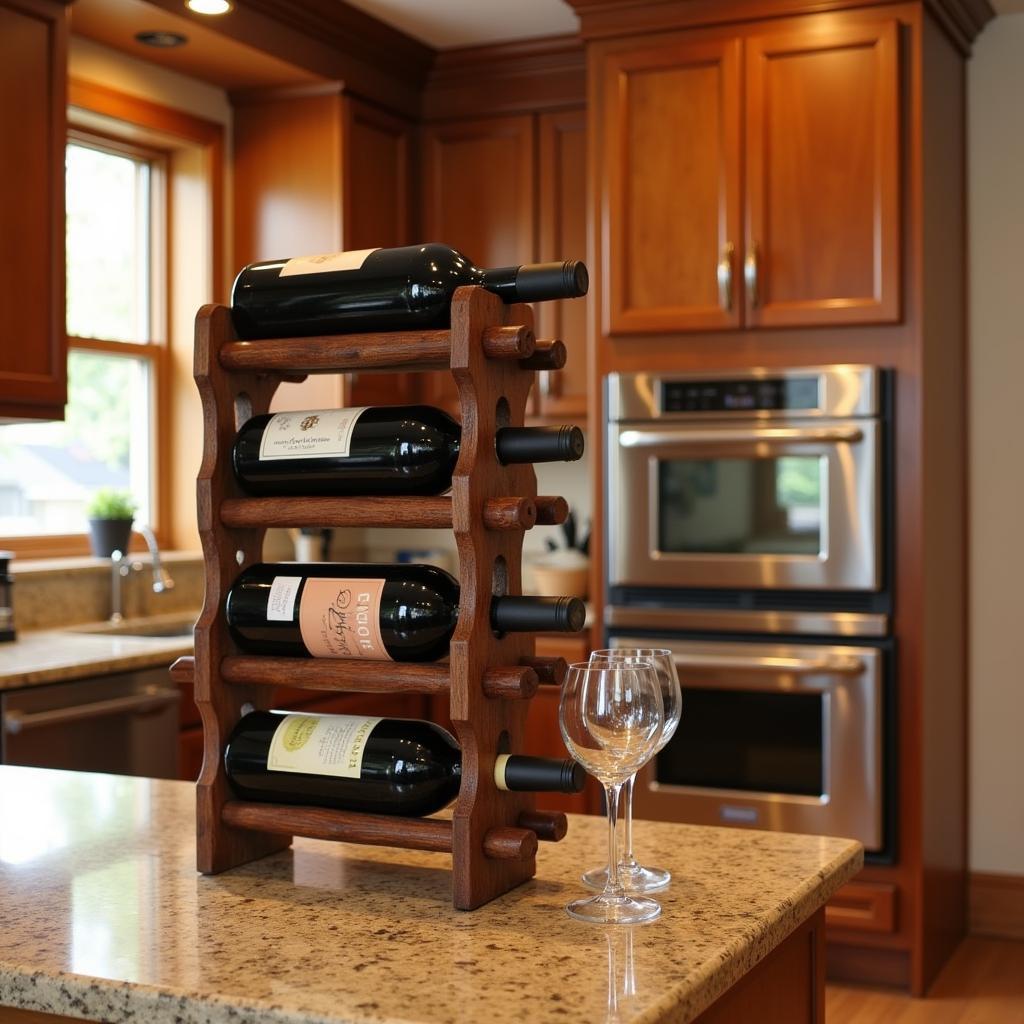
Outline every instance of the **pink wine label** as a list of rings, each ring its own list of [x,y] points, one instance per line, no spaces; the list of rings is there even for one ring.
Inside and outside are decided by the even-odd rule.
[[[378,250],[374,248],[356,250],[288,259],[280,270],[279,277],[361,269],[367,257]]]
[[[313,657],[391,661],[382,639],[380,627],[380,608],[385,579],[309,578],[305,583],[299,603],[299,625],[303,643]]]

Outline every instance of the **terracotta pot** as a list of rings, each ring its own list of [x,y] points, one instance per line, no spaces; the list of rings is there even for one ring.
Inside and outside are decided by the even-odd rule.
[[[133,519],[90,519],[90,542],[93,555],[99,558],[110,558],[115,550],[126,555],[133,523]]]

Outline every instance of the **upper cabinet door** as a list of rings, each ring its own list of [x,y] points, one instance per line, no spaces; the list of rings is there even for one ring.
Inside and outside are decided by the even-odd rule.
[[[534,122],[532,116],[524,115],[431,124],[423,129],[423,241],[445,243],[463,252],[479,267],[502,267],[535,261],[534,215],[535,203],[534,170]],[[432,373],[423,375],[423,399],[456,414],[459,408],[457,390],[450,374]]]
[[[62,419],[66,400],[64,157],[66,134],[66,55],[67,23],[64,5],[36,0],[23,0],[10,6],[0,1],[0,131],[4,155],[0,156],[0,404],[0,417]]]
[[[890,322],[899,319],[899,265],[897,28],[894,21],[830,28],[818,18],[807,18],[805,27],[783,35],[750,36],[747,40],[747,211],[744,272],[748,326],[787,326]]]
[[[606,334],[734,327],[740,324],[737,252],[740,234],[740,42],[735,39],[707,39],[672,43],[607,55],[604,69],[601,110],[603,143],[602,219],[605,225],[602,248],[604,291],[603,327]]]

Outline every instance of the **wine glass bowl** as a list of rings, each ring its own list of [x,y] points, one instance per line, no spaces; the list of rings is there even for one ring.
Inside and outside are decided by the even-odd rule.
[[[681,717],[682,696],[674,659],[670,650],[663,648],[623,648],[598,649],[590,655],[590,665],[630,664],[640,660],[650,662],[657,673],[664,709],[664,723],[654,754],[660,751],[673,737]],[[632,836],[632,799],[635,780],[635,775],[624,784],[625,791],[623,857],[619,867],[620,880],[627,892],[642,892],[655,891],[666,887],[672,878],[670,872],[663,868],[641,866],[634,856]],[[593,889],[602,890],[607,883],[608,871],[606,866],[587,871],[583,876],[584,883]]]
[[[569,666],[561,693],[559,709],[560,730],[569,753],[605,786],[609,825],[609,870],[601,894],[570,903],[565,910],[574,918],[594,923],[638,923],[652,919],[660,913],[660,905],[647,897],[632,898],[624,892],[617,873],[616,822],[619,793],[624,783],[653,755],[658,745],[664,719],[660,682],[650,660],[628,659],[605,664],[579,663]]]

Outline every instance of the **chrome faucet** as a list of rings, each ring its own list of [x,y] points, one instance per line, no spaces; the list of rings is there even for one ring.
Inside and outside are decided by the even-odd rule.
[[[162,565],[156,538],[151,528],[147,525],[143,525],[137,528],[145,540],[151,556],[153,577],[153,592],[161,593],[174,588],[174,582],[169,573]]]
[[[110,622],[119,622],[123,620],[122,579],[134,572],[142,571],[142,565],[137,561],[129,561],[126,553],[116,550],[111,554],[112,574],[111,611]],[[147,524],[136,528],[146,541],[152,562],[153,581],[152,585],[154,593],[161,593],[173,589],[174,582],[169,573],[162,564],[156,539],[152,530]]]

